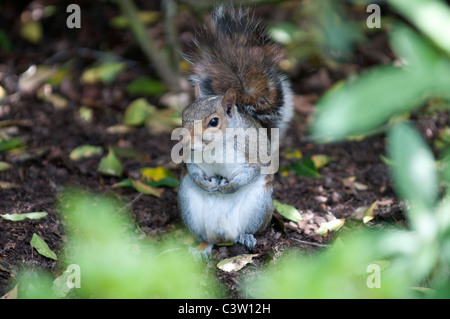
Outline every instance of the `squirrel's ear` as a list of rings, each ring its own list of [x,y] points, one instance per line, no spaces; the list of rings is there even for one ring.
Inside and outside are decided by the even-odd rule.
[[[201,90],[200,92],[200,87],[198,82],[196,82],[195,85],[194,91],[194,95],[195,99],[197,99],[201,97],[202,97]]]
[[[231,89],[228,89],[224,96],[222,100],[222,105],[224,108],[227,114],[227,115],[232,116],[233,108],[235,104],[236,100],[236,93],[234,89],[230,88]]]

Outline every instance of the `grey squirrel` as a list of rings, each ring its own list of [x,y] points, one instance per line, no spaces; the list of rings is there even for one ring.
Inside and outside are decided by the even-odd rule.
[[[293,115],[293,94],[287,78],[279,72],[277,64],[281,58],[278,45],[269,39],[266,33],[254,19],[247,10],[220,6],[212,13],[212,28],[202,33],[202,40],[194,39],[195,49],[185,57],[192,64],[190,80],[195,86],[195,101],[184,109],[182,116],[183,128],[188,130],[191,138],[195,140],[195,122],[200,124],[202,139],[200,143],[191,143],[192,151],[205,152],[205,145],[213,141],[206,132],[220,132],[225,142],[227,129],[279,129],[279,137],[284,136],[287,127]],[[233,149],[240,160],[208,163],[204,161],[187,163],[185,171],[182,176],[178,193],[178,204],[184,222],[197,239],[203,242],[198,249],[203,255],[210,255],[213,244],[226,243],[240,243],[251,249],[256,245],[254,234],[264,229],[270,221],[273,213],[272,195],[274,174],[263,174],[264,163],[258,158],[252,161],[249,147],[253,146],[248,136],[243,139],[232,135]],[[266,139],[260,139],[258,145],[269,144],[270,131]]]

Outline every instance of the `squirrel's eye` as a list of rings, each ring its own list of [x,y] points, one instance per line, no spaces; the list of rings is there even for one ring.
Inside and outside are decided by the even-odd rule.
[[[219,123],[219,118],[215,117],[211,119],[208,125],[210,127],[217,127]]]

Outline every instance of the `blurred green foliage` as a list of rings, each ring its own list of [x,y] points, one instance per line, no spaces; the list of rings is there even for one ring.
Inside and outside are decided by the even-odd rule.
[[[389,261],[389,266],[382,272],[382,276],[389,276],[389,282],[401,281],[398,286],[379,291],[382,297],[406,297],[412,294],[405,288],[417,285],[430,288],[426,296],[449,298],[450,294],[450,198],[449,189],[440,192],[439,178],[448,183],[450,162],[447,150],[438,163],[435,159],[433,153],[413,126],[398,120],[388,122],[394,116],[417,109],[432,97],[450,98],[450,51],[446,49],[450,33],[443,31],[450,30],[449,9],[442,1],[412,1],[392,0],[392,4],[424,33],[424,37],[405,25],[397,24],[390,34],[391,44],[398,57],[404,61],[401,66],[377,67],[356,78],[335,86],[319,101],[317,114],[311,128],[313,135],[319,140],[325,142],[344,140],[352,135],[365,135],[381,125],[387,125],[388,139],[388,153],[392,179],[398,195],[405,203],[410,230],[405,231],[397,230],[381,234],[368,241],[370,234],[363,234],[359,241],[368,245],[357,249],[348,247],[349,260],[354,260],[354,264],[374,258]],[[418,17],[435,11],[437,7],[441,12],[433,17],[433,24],[441,27],[440,31],[424,26]],[[321,272],[338,277],[342,274],[333,265],[338,264],[341,254],[337,254]],[[307,289],[320,281],[307,280],[291,296],[295,296],[303,289]],[[335,297],[355,297],[354,293],[344,294],[339,282],[334,288],[340,291]],[[291,262],[281,272],[292,272],[293,267],[301,268],[301,262]],[[359,290],[356,295],[366,296],[367,290]],[[371,250],[372,256],[367,259],[366,250]],[[322,288],[333,280],[322,281]],[[448,150],[449,145],[444,142],[443,149]],[[308,269],[303,276],[309,277]],[[440,164],[440,174],[436,163]]]
[[[285,21],[274,24],[268,28],[269,35],[275,40],[285,45],[290,59],[296,64],[300,60],[307,59],[311,62],[319,64],[335,64],[336,62],[348,60],[356,44],[360,43],[366,40],[364,29],[360,27],[359,22],[349,17],[343,6],[344,1],[322,0],[304,1],[298,4],[298,8],[294,14],[294,21]]]
[[[61,195],[63,199],[60,204],[61,218],[67,226],[67,241],[62,258],[62,266],[74,264],[80,267],[80,288],[74,289],[72,297],[81,298],[204,298],[219,297],[218,285],[205,275],[186,248],[175,244],[169,239],[157,244],[152,244],[138,239],[127,211],[123,209],[124,203],[102,195],[88,194],[71,190]],[[30,270],[19,275],[19,298],[53,298],[61,296],[60,283],[49,273]]]

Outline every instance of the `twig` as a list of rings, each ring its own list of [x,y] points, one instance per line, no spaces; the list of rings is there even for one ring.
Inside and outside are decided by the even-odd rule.
[[[306,241],[298,239],[294,237],[290,238],[300,243],[305,244],[321,247],[330,247],[330,245],[326,244],[321,244],[319,243]]]
[[[169,249],[162,252],[153,258],[156,259],[167,253],[179,250],[182,248],[171,248],[173,249]]]
[[[148,35],[144,25],[138,17],[138,11],[132,0],[116,0],[119,6],[121,11],[126,17],[130,25],[130,27],[139,45],[149,61],[151,61],[160,78],[172,89],[177,90],[181,90],[181,79],[177,71],[177,66],[171,67],[166,59],[160,54],[160,50],[152,37]]]
[[[165,35],[169,50],[169,60],[171,65],[175,68],[178,66],[179,62],[178,56],[179,48],[177,33],[176,27],[174,19],[177,12],[177,3],[173,0],[164,0],[162,3],[162,10],[164,14],[164,29]]]
[[[134,199],[119,209],[122,210],[123,210],[130,206],[140,198],[143,194],[144,193],[139,193]]]

